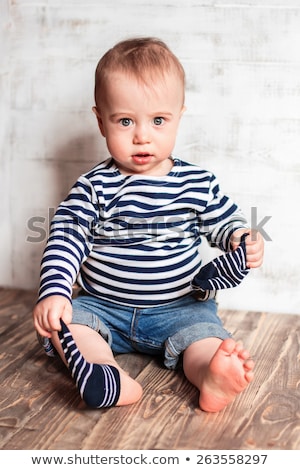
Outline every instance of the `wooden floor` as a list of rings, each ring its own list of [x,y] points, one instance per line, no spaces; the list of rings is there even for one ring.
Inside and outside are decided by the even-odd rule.
[[[131,406],[100,410],[89,410],[81,400],[67,370],[58,359],[48,358],[40,349],[32,325],[31,312],[35,299],[35,293],[18,290],[0,289],[0,449],[136,449],[203,449],[300,449],[300,315],[267,314],[262,312],[220,312],[226,327],[250,349],[256,361],[256,377],[247,390],[222,412],[213,414],[200,411],[197,405],[198,397],[196,389],[187,382],[180,371],[165,370],[155,358],[139,355],[118,355],[119,364],[141,383],[144,389],[144,395],[140,402]]]

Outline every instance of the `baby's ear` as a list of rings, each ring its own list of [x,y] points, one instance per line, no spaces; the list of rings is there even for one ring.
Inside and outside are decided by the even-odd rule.
[[[105,135],[103,123],[101,116],[100,110],[96,107],[94,106],[92,109],[93,113],[95,114],[97,118],[98,124],[101,133],[105,138]]]

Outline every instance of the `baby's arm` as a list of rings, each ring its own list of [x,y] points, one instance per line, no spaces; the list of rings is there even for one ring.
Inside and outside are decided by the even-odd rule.
[[[247,268],[255,268],[260,267],[263,261],[264,249],[264,240],[260,232],[254,230],[246,229],[238,229],[231,234],[230,240],[233,251],[238,247],[240,242],[241,236],[245,233],[249,234],[245,240],[246,246]]]
[[[52,295],[45,298],[38,303],[35,307],[33,311],[33,319],[34,325],[39,334],[46,337],[51,337],[51,333],[53,330],[58,331],[61,329],[60,320],[61,319],[67,324],[71,322],[72,316],[72,306],[69,300],[65,297],[61,295]]]

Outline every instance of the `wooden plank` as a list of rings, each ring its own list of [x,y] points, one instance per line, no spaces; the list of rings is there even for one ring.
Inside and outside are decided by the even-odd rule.
[[[51,359],[44,355],[36,341],[31,318],[31,311],[35,297],[33,293],[1,289],[0,301],[0,358],[0,449],[209,449],[300,449],[300,407],[299,368],[300,316],[263,313],[226,311],[220,313],[227,328],[251,350],[256,363],[256,377],[246,391],[224,410],[215,414],[202,412],[198,407],[198,392],[185,378],[182,371],[170,371],[163,368],[159,359],[138,354],[117,356],[121,366],[140,382],[144,389],[143,399],[131,406],[100,410],[89,410],[81,400],[68,372],[59,359]]]

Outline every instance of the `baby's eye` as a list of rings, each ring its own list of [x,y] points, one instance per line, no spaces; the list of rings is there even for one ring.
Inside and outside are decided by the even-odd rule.
[[[120,118],[120,123],[122,126],[127,127],[131,125],[132,123],[132,119],[128,118],[122,118],[121,120]]]
[[[156,116],[153,120],[154,125],[159,126],[163,124],[164,122],[164,118],[159,116],[157,118]]]

